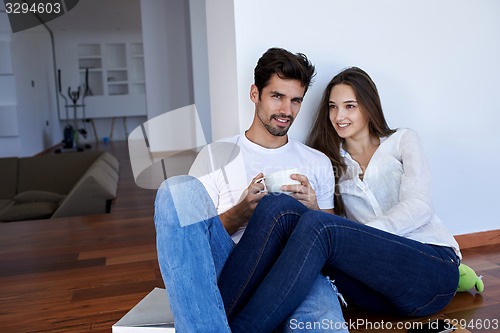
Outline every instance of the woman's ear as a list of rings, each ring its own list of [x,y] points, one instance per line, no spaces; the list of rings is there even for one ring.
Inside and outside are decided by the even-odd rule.
[[[250,98],[254,103],[258,103],[259,99],[259,92],[257,86],[254,84],[252,84],[250,90]]]

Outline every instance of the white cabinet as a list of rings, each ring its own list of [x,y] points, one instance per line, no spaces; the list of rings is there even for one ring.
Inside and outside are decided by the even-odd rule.
[[[130,88],[131,94],[145,94],[145,73],[144,62],[143,47],[142,43],[132,43],[130,50]]]
[[[140,115],[146,115],[145,96],[146,87],[145,82],[143,48],[142,43],[113,43],[94,43],[78,44],[78,64],[82,94],[85,89],[86,74],[88,70],[88,92],[85,101],[88,118]]]
[[[130,94],[137,95],[145,95],[145,82],[143,50],[142,43],[97,43],[93,44],[78,44],[78,62],[80,74],[80,81],[83,88],[85,84],[85,75],[88,68],[88,75],[89,95],[92,96],[108,95],[106,96],[126,95]]]
[[[106,83],[108,95],[112,96],[115,95],[128,95],[128,74],[127,59],[126,44],[122,43],[105,44],[105,63],[107,68],[106,71]]]

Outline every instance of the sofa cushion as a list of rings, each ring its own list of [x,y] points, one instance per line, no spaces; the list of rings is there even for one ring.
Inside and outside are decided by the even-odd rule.
[[[19,204],[13,205],[1,211],[0,212],[0,221],[7,222],[36,219],[42,219],[49,218],[58,207],[58,203],[48,202],[31,202],[29,203]]]
[[[108,164],[118,173],[119,171],[119,163],[117,159],[114,156],[107,152],[103,152],[99,157],[99,160],[103,160],[104,161]]]
[[[61,203],[59,207],[51,217],[54,218],[76,215],[102,214],[107,212],[107,201],[116,197],[118,175],[113,176],[109,173],[116,173],[106,162],[100,163],[96,162],[85,174]]]
[[[18,167],[18,158],[0,158],[0,199],[12,199],[16,193],[17,189]]]
[[[22,192],[18,194],[13,198],[16,204],[22,203],[35,202],[48,202],[59,203],[65,196],[58,193],[46,191],[38,191],[34,190],[32,191],[28,191]]]
[[[8,208],[7,207],[14,204],[14,201],[10,199],[0,199],[0,213],[4,208]]]

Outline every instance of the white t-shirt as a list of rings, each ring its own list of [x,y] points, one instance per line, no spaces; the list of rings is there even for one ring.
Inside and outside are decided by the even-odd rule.
[[[328,157],[322,153],[305,145],[297,140],[288,139],[288,143],[281,147],[274,149],[268,149],[249,141],[243,133],[229,138],[221,140],[206,146],[198,155],[191,168],[189,174],[197,178],[202,182],[213,201],[219,215],[236,205],[240,200],[243,193],[254,177],[261,172],[265,175],[291,168],[298,168],[301,174],[307,176],[312,187],[316,193],[319,209],[333,209],[334,182],[335,183],[332,165]],[[245,226],[231,236],[234,241],[238,242],[244,232]]]

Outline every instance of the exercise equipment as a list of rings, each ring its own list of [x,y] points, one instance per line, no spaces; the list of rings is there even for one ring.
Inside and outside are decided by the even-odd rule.
[[[79,134],[86,138],[87,136],[86,124],[87,120],[85,110],[85,98],[89,93],[90,91],[88,83],[88,77],[89,69],[86,67],[85,74],[85,80],[84,91],[81,100],[81,104],[78,104],[81,93],[81,89],[80,85],[76,91],[72,91],[69,85],[67,92],[67,97],[62,93],[61,76],[61,70],[58,68],[58,83],[59,95],[64,99],[65,105],[66,124],[63,133],[63,138],[62,142],[63,146],[62,151],[83,151],[85,148],[90,149],[92,145],[86,144],[83,147],[79,142]],[[80,107],[82,111],[82,119],[83,127],[78,129],[78,110]],[[71,108],[73,111],[73,126],[70,121],[69,111]],[[68,104],[68,99],[71,100],[72,104]]]

